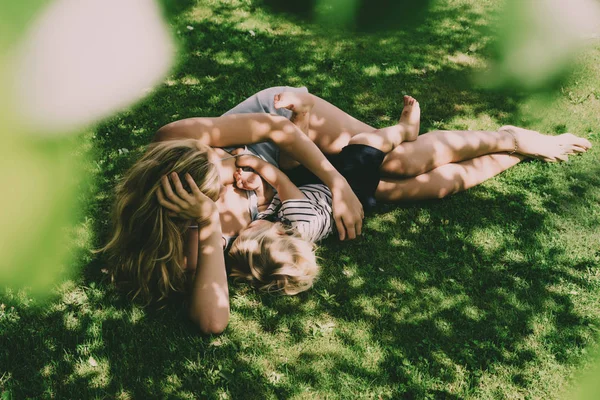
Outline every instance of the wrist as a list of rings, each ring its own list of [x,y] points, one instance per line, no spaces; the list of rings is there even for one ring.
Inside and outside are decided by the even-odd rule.
[[[334,172],[330,172],[327,176],[323,181],[332,191],[337,190],[341,190],[350,186],[347,181],[340,173],[336,171]]]
[[[199,226],[204,226],[216,224],[220,224],[219,212],[217,207],[214,202],[209,202],[211,203],[206,205],[207,209],[204,210],[203,215],[196,218],[195,219]]]
[[[267,169],[269,168],[270,164],[261,159],[257,159],[250,167],[254,170],[254,172],[262,177]]]
[[[256,156],[254,156],[253,155],[252,160],[250,167],[256,169],[261,167],[268,163],[260,158]]]
[[[199,230],[199,239],[200,243],[205,244],[209,243],[210,238],[214,238],[214,240],[220,239],[222,236],[222,230],[218,213],[215,215],[210,215],[209,217],[202,220],[198,220]]]
[[[252,155],[244,155],[242,160],[240,158],[236,164],[236,167],[241,168],[247,168],[245,167],[251,168],[255,170],[261,166],[261,162],[265,162],[263,160],[256,156]]]

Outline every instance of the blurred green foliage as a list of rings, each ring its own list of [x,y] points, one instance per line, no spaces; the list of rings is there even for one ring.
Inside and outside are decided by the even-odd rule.
[[[534,95],[514,77],[501,95],[473,85],[471,79],[490,60],[492,41],[507,37],[490,33],[498,15],[495,3],[487,0],[438,0],[419,10],[424,13],[412,29],[381,30],[365,35],[356,29],[332,30],[284,13],[273,14],[266,1],[236,0],[164,1],[165,14],[183,46],[178,65],[169,77],[141,103],[73,139],[40,138],[12,128],[7,104],[0,106],[0,187],[4,188],[0,203],[1,282],[47,288],[49,281],[61,278],[69,267],[77,270],[72,279],[59,284],[46,304],[31,298],[30,291],[7,289],[0,297],[0,350],[0,379],[1,398],[386,398],[566,398],[578,369],[592,362],[587,350],[596,346],[600,320],[600,212],[598,83],[600,51],[598,43],[568,68],[549,95]],[[422,101],[424,129],[494,129],[501,124],[519,124],[552,133],[568,130],[591,139],[596,147],[588,154],[561,165],[525,163],[475,189],[442,201],[381,208],[365,222],[364,237],[350,244],[327,241],[322,247],[323,272],[313,291],[297,297],[278,297],[257,293],[242,285],[232,285],[232,322],[223,337],[201,338],[190,324],[180,298],[163,310],[142,309],[117,293],[107,281],[104,261],[89,254],[107,235],[111,193],[115,183],[160,125],[183,117],[218,115],[258,89],[277,84],[302,85],[374,126],[386,126],[397,118],[399,94],[412,93]],[[596,378],[588,378],[581,399],[597,399]],[[73,263],[66,262],[67,248],[78,250]],[[37,10],[32,6],[20,14],[24,22]],[[74,227],[64,229],[80,212],[85,215]],[[94,145],[95,155],[86,163],[79,163]],[[92,178],[73,189],[86,172]],[[385,10],[370,10],[380,17]]]
[[[4,188],[0,203],[0,281],[5,285],[17,287],[31,287],[34,294],[46,294],[59,277],[67,275],[70,263],[66,257],[69,247],[68,228],[78,217],[76,187],[81,177],[81,159],[75,153],[72,139],[58,138],[49,138],[25,130],[15,115],[9,71],[6,61],[0,68],[0,91],[5,94],[0,103],[0,186]],[[8,60],[10,53],[29,27],[32,20],[49,1],[41,0],[27,0],[16,2],[1,2],[0,7],[0,59]]]
[[[17,1],[4,1],[0,2],[0,57],[4,56],[3,52],[8,47],[14,45],[29,26],[34,17],[42,10],[45,5],[50,4],[52,0],[21,0]]]

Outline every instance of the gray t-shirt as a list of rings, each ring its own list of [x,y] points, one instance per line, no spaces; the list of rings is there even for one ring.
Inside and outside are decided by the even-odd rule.
[[[285,109],[275,109],[274,104],[274,96],[279,93],[286,91],[295,92],[301,92],[308,93],[307,87],[294,88],[296,87],[278,86],[265,89],[251,96],[230,110],[223,114],[223,116],[234,114],[257,113],[265,113],[279,115],[290,119],[292,116],[292,111]],[[247,145],[248,150],[262,159],[279,168],[278,162],[279,158],[279,149],[273,142],[261,142]],[[235,148],[232,147],[223,149],[229,152]]]

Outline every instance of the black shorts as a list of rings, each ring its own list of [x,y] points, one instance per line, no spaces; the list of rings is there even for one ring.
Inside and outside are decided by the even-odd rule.
[[[365,210],[372,208],[376,203],[374,195],[381,178],[380,169],[381,165],[386,154],[380,150],[367,145],[357,144],[351,144],[344,147],[341,152],[327,157],[332,164],[348,182],[350,186],[362,204]],[[292,169],[284,171],[296,186],[300,186],[308,184],[323,183],[320,179],[305,167],[301,165]]]

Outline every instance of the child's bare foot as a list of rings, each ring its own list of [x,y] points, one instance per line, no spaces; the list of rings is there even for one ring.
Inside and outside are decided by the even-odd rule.
[[[308,93],[296,92],[283,92],[274,96],[274,107],[277,109],[284,108],[289,110],[295,113],[305,113],[310,112],[314,105],[311,97]]]
[[[416,140],[419,133],[420,125],[420,106],[417,100],[410,96],[406,95],[404,97],[404,106],[399,120],[399,124],[404,126],[406,131],[406,136],[403,141],[412,141]]]
[[[576,136],[570,133],[565,133],[557,136],[545,135],[538,132],[513,126],[503,126],[498,131],[506,131],[512,134],[516,141],[516,152],[528,157],[542,160],[548,162],[567,161],[569,155],[583,153],[592,147],[591,143],[587,140]]]

